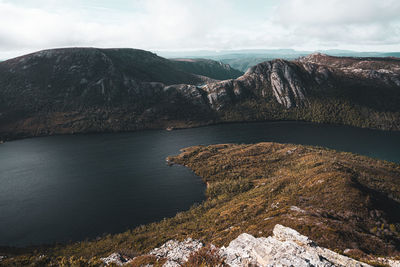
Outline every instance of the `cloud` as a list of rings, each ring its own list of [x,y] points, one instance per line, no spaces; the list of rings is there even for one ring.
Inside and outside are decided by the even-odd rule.
[[[331,48],[344,48],[360,50],[400,50],[400,2],[396,0],[284,0],[279,2],[262,0],[249,0],[245,2],[238,0],[121,0],[117,1],[93,0],[80,1],[74,0],[57,1],[53,0],[0,0],[0,58],[6,58],[28,52],[47,48],[77,46],[116,47],[132,47],[150,50],[171,50],[265,48],[292,48],[309,50]]]
[[[384,49],[386,45],[393,45],[400,43],[400,2],[396,0],[383,0],[379,1],[369,0],[331,0],[327,1],[309,0],[292,0],[286,1],[277,9],[277,13],[272,19],[273,23],[285,26],[287,31],[297,36],[304,36],[309,40],[305,42],[312,44],[325,43],[333,45],[338,44],[363,47],[368,45],[372,48],[380,46]],[[400,48],[397,44],[396,49]]]

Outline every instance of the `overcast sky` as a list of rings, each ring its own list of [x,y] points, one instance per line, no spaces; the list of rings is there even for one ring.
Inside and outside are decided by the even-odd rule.
[[[129,47],[150,50],[195,50],[204,49],[217,50],[261,48],[269,49],[278,48],[291,48],[299,50],[346,49],[361,51],[400,51],[400,0],[178,0],[0,0],[0,60],[43,49],[59,47],[82,46],[107,47]]]

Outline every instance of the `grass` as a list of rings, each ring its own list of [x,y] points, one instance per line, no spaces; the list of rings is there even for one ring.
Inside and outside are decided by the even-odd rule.
[[[226,245],[244,231],[257,237],[271,235],[273,227],[278,223],[292,228],[309,237],[320,245],[338,251],[343,251],[348,248],[379,256],[393,256],[400,255],[400,166],[397,164],[348,153],[317,147],[271,143],[261,143],[250,145],[225,144],[208,146],[197,146],[183,149],[181,155],[169,157],[169,161],[189,167],[207,183],[207,200],[171,218],[139,227],[123,233],[106,236],[98,240],[79,242],[47,248],[35,251],[8,252],[8,258],[1,263],[16,266],[29,262],[35,265],[40,255],[46,255],[41,259],[48,265],[55,265],[63,261],[85,262],[95,265],[100,257],[107,256],[112,252],[121,251],[125,254],[141,255],[171,239],[183,240],[188,237],[198,239],[207,244],[211,243],[217,246]]]

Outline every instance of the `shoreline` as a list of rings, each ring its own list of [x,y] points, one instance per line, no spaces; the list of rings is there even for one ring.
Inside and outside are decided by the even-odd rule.
[[[292,123],[290,122],[301,123],[319,125],[324,125],[353,128],[360,129],[370,130],[384,132],[400,132],[400,129],[384,129],[373,127],[360,127],[347,124],[332,123],[322,122],[315,122],[304,120],[249,120],[245,121],[225,121],[205,123],[198,123],[196,124],[183,126],[179,125],[175,125],[164,127],[165,126],[149,127],[139,128],[135,130],[126,130],[114,131],[110,130],[100,131],[88,131],[65,133],[56,133],[40,135],[26,135],[18,134],[14,136],[10,137],[11,135],[6,138],[0,140],[0,144],[5,144],[3,143],[34,138],[42,138],[54,136],[70,136],[81,135],[104,134],[109,134],[132,133],[146,131],[159,131],[164,130],[167,132],[196,128],[208,127],[221,125],[253,123],[285,123],[283,122]]]
[[[269,235],[273,225],[284,220],[288,226],[312,238],[324,247],[345,249],[352,241],[338,237],[335,229],[358,230],[351,233],[358,238],[358,232],[369,228],[363,225],[359,230],[351,221],[341,220],[332,220],[321,213],[321,209],[331,214],[330,209],[338,209],[332,216],[338,212],[352,212],[363,218],[362,223],[370,223],[371,218],[365,217],[363,209],[353,210],[336,203],[342,201],[335,194],[342,195],[346,204],[351,198],[351,190],[356,190],[347,184],[347,179],[338,179],[350,175],[346,170],[350,167],[357,173],[369,174],[378,172],[383,175],[378,182],[382,185],[368,185],[373,188],[382,188],[386,195],[391,190],[398,190],[396,177],[400,174],[399,164],[374,159],[364,156],[319,147],[266,142],[246,145],[223,144],[206,146],[196,146],[183,149],[179,155],[169,157],[169,161],[189,168],[207,184],[206,193],[207,199],[187,210],[179,212],[173,217],[134,228],[129,231],[97,239],[62,244],[19,248],[8,248],[10,254],[17,258],[26,255],[47,255],[51,258],[89,255],[89,251],[98,257],[105,256],[119,247],[128,247],[139,253],[143,253],[171,239],[181,240],[185,237],[191,237],[220,246],[225,245],[243,231],[258,237]],[[376,240],[372,243],[366,239],[364,243],[359,242],[361,247],[375,246],[377,253],[381,253],[387,244]],[[302,201],[289,193],[295,189],[301,191]],[[316,189],[310,192],[315,200],[307,198],[308,189],[307,182]],[[329,190],[333,195],[326,201],[319,194],[328,195],[324,190]],[[360,238],[369,238],[370,233],[361,233]],[[296,219],[311,221],[305,225]],[[243,172],[243,178],[235,176]],[[6,247],[0,247],[1,255]],[[355,203],[366,203],[361,199]],[[388,249],[387,256],[393,254]],[[304,201],[311,201],[308,205]],[[288,180],[284,177],[293,177]],[[321,179],[327,182],[320,183]],[[264,198],[267,191],[268,197]],[[324,237],[327,233],[329,238]]]

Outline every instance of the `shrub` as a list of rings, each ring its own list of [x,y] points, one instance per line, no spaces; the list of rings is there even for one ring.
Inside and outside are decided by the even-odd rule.
[[[196,252],[192,253],[189,258],[187,262],[182,266],[186,267],[216,267],[229,266],[224,263],[224,258],[219,255],[218,249],[210,245],[206,245],[208,246],[202,248]]]
[[[226,195],[230,196],[245,192],[251,189],[252,185],[250,181],[245,179],[229,180],[228,181],[227,179],[220,182],[217,182],[210,184],[208,188],[206,193],[208,197],[213,198],[214,198],[221,195]]]

